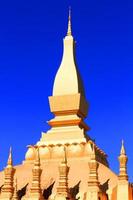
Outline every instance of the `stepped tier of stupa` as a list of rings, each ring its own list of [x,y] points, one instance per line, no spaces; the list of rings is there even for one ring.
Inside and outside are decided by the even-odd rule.
[[[89,106],[85,96],[84,88],[77,68],[75,54],[75,43],[71,29],[71,15],[69,12],[68,29],[67,34],[64,39],[64,48],[62,61],[55,78],[54,83],[52,96],[49,97],[49,101],[50,109],[54,116],[48,123],[51,127],[46,133],[42,133],[41,139],[34,145],[29,145],[24,160],[21,165],[13,166],[12,159],[12,151],[10,151],[7,167],[0,174],[0,182],[1,188],[0,195],[0,199],[6,200],[13,199],[36,200],[49,199],[53,200],[66,199],[97,200],[133,200],[133,186],[128,182],[127,167],[126,169],[127,162],[127,158],[123,142],[119,158],[120,166],[120,170],[119,175],[115,174],[109,167],[106,153],[102,150],[97,145],[88,135],[89,127],[84,121],[88,114],[88,110]]]

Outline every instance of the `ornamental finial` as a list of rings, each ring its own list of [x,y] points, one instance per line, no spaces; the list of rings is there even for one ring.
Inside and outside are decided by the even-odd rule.
[[[122,144],[120,154],[122,155],[126,155],[126,153],[124,145],[124,140],[122,140]]]
[[[72,35],[71,26],[71,7],[69,7],[69,11],[68,24],[67,36],[71,36]]]
[[[11,165],[12,166],[13,165],[12,156],[12,147],[10,147],[8,160],[7,165]]]

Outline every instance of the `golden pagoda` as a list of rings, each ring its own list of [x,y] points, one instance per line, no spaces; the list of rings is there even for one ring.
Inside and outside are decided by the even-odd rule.
[[[128,181],[127,166],[127,157],[123,141],[119,158],[119,174],[115,174],[109,167],[106,153],[97,146],[97,144],[86,134],[90,127],[83,121],[87,117],[89,105],[85,97],[84,88],[76,65],[75,48],[75,41],[72,34],[71,19],[71,11],[69,11],[68,30],[63,42],[64,46],[62,61],[55,77],[52,96],[49,97],[49,101],[50,109],[54,116],[48,123],[51,127],[46,133],[42,132],[42,135],[39,141],[34,145],[29,145],[24,160],[21,165],[13,166],[12,159],[12,152],[10,151],[9,159],[6,168],[0,174],[0,183],[1,187],[0,194],[0,199],[11,200],[15,199],[30,200],[59,200],[70,199],[77,200],[75,199],[86,200],[133,200],[133,185]]]

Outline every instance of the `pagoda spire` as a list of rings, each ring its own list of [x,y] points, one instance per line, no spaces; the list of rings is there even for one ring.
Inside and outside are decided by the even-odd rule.
[[[69,7],[69,11],[68,24],[67,36],[72,36],[72,32],[71,21],[71,7]]]
[[[14,187],[14,191],[12,200],[18,200],[19,199],[18,195],[17,186],[17,177],[15,180]]]
[[[11,199],[13,195],[14,189],[13,184],[14,178],[14,174],[16,170],[15,169],[13,166],[12,153],[12,148],[10,148],[9,155],[6,168],[4,170],[4,176],[5,174],[4,179],[4,186],[2,188],[1,195],[0,199],[5,199],[3,198]]]
[[[124,145],[124,140],[122,140],[122,142],[120,154],[122,155],[126,155],[126,153]]]
[[[91,155],[89,163],[89,175],[88,186],[88,190],[86,195],[86,199],[91,199],[98,200],[98,199],[100,192],[99,184],[98,175],[98,167],[99,165],[97,161],[96,160],[96,156],[95,147],[94,143],[93,143]]]
[[[90,129],[84,121],[88,113],[88,104],[85,97],[84,89],[81,77],[80,76],[76,62],[75,49],[75,42],[73,37],[71,34],[71,10],[69,10],[69,14],[68,25],[67,35],[65,37],[63,43],[63,54],[61,63],[55,77],[53,88],[53,94],[49,98],[50,109],[53,114],[54,114],[54,118],[47,122],[51,126],[51,129],[46,133],[55,133],[47,135],[43,134],[41,141],[39,144],[43,144],[47,141],[44,139],[49,137],[49,142],[53,142],[54,139],[54,143],[58,140],[60,141],[66,139],[67,141],[72,139],[69,136],[72,131],[73,135],[73,138],[75,138],[73,142],[77,141],[81,142],[85,142],[87,137],[88,136],[84,135],[85,131],[89,130]],[[61,139],[60,134],[64,135]],[[58,138],[55,142],[54,137]],[[76,133],[78,132],[79,134]]]
[[[117,192],[117,200],[122,200],[120,199],[129,200],[129,185],[128,181],[127,166],[128,157],[127,157],[125,148],[123,139],[122,142],[119,158],[118,156],[119,162],[119,166],[120,164],[119,169],[118,181]]]
[[[8,160],[7,163],[8,166],[12,166],[13,165],[12,154],[12,147],[10,147]]]
[[[95,147],[94,143],[93,143],[91,156],[89,164],[90,173],[89,176],[88,186],[93,186],[91,185],[99,187],[97,186],[99,186],[98,175],[98,167],[99,165],[97,161],[96,160],[96,156]]]
[[[70,198],[68,186],[68,176],[69,168],[67,164],[66,150],[64,146],[64,157],[62,161],[59,166],[59,184],[57,188],[57,194],[55,198],[55,199],[57,198],[58,200],[58,197],[62,197],[62,199],[66,199]]]
[[[126,151],[124,146],[124,142],[122,139],[122,143],[120,152],[120,156],[118,157],[120,166],[119,169],[119,180],[128,180],[127,168],[127,164],[128,158],[126,154]]]
[[[42,192],[41,187],[41,177],[42,169],[40,167],[40,161],[39,148],[37,148],[36,157],[36,161],[35,159],[34,166],[32,172],[32,186],[31,184],[29,199],[39,200],[43,200]]]
[[[63,51],[63,55],[61,63],[55,78],[53,89],[53,96],[64,95],[68,95],[75,94],[79,93],[84,96],[84,89],[80,75],[77,69],[75,52],[75,41],[73,37],[72,36],[71,17],[71,8],[69,8],[68,24],[67,33],[64,39]],[[71,81],[73,83],[70,88]]]

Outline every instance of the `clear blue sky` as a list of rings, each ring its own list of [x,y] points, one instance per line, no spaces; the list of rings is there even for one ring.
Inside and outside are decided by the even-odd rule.
[[[46,122],[53,116],[50,113],[48,102],[48,98],[52,93],[52,87],[54,78],[62,57],[62,40],[66,33],[69,4],[72,8],[72,20],[73,34],[77,42],[77,61],[82,78],[84,81],[86,96],[90,104],[90,109],[88,117],[86,121],[91,126],[91,130],[88,134],[95,139],[97,144],[108,154],[111,168],[118,173],[118,162],[117,158],[120,150],[121,139],[124,139],[127,152],[129,158],[128,169],[131,181],[133,181],[133,152],[132,148],[133,144],[133,66],[133,1],[113,0],[99,0],[87,1],[89,0],[79,1],[75,0],[71,1],[62,0],[36,1],[32,0],[14,1],[5,0],[0,2],[0,166],[1,170],[5,166],[10,144],[13,148],[13,155],[15,164],[21,163],[24,158],[27,145],[36,143],[41,136],[41,131],[45,131],[49,128]]]

